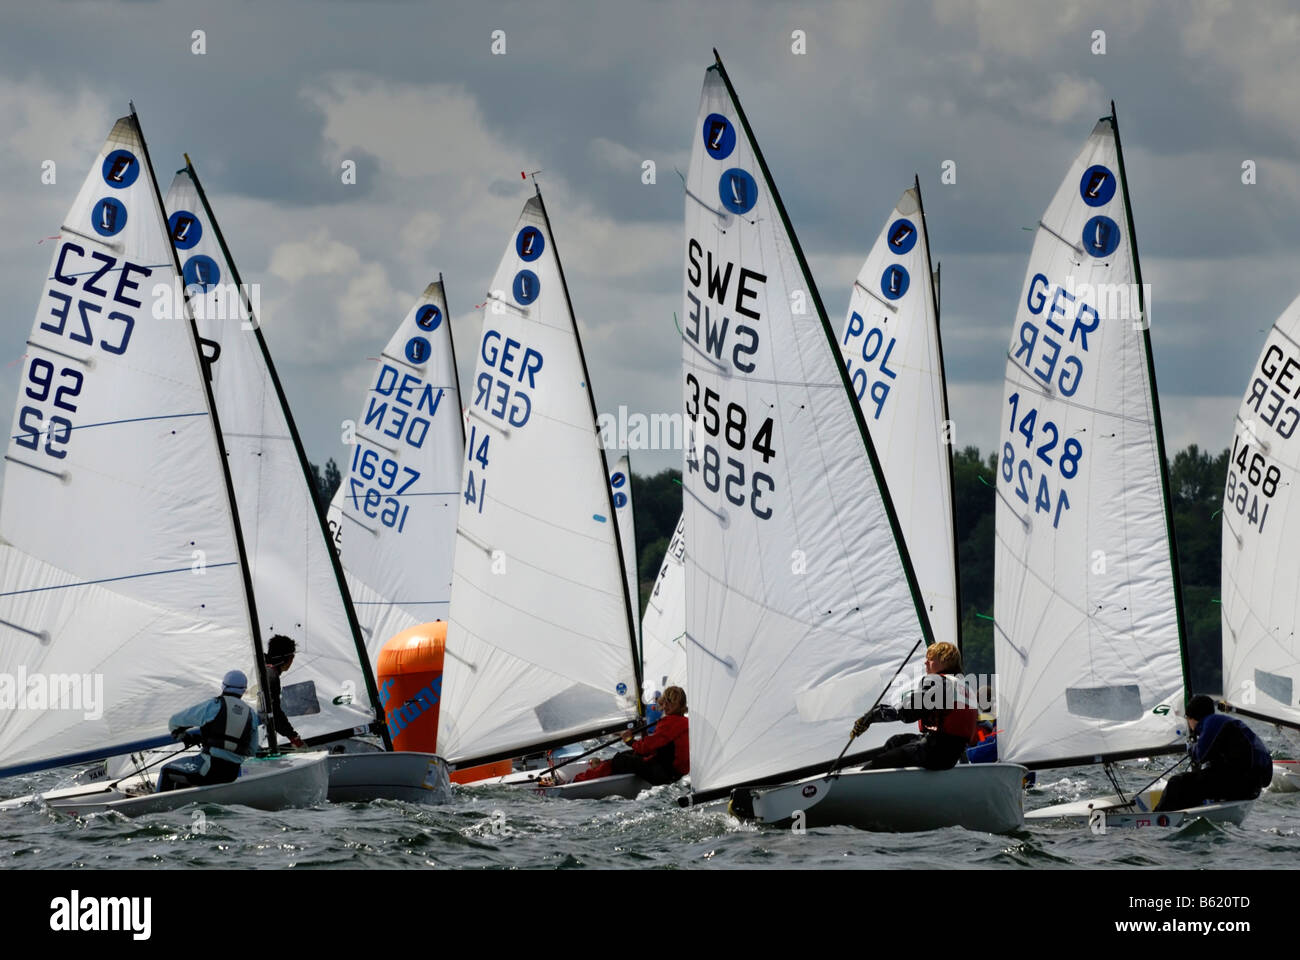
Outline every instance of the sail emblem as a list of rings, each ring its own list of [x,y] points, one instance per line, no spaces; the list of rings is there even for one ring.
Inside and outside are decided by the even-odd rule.
[[[114,189],[124,189],[130,187],[137,179],[140,167],[139,163],[134,154],[127,150],[120,149],[112,152],[106,156],[102,166],[102,176],[106,183]]]
[[[168,223],[169,234],[173,243],[177,249],[184,250],[191,249],[198,243],[202,236],[202,227],[200,222],[194,214],[184,210],[178,210],[170,216]]]
[[[91,223],[95,231],[102,236],[109,237],[116,235],[124,228],[127,221],[127,212],[125,206],[117,200],[112,198],[105,198],[98,201],[92,211]]]
[[[727,118],[719,114],[713,113],[706,117],[703,127],[704,144],[709,155],[714,159],[721,160],[729,156],[734,149],[736,138],[734,127]]]
[[[408,339],[405,349],[405,355],[412,364],[421,365],[430,357],[432,350],[429,341],[422,337],[416,336]]]
[[[442,317],[441,311],[437,305],[433,304],[425,304],[416,314],[415,321],[418,327],[427,331],[433,331],[437,329],[440,324]]]
[[[755,180],[747,171],[737,168],[731,168],[722,175],[719,187],[720,200],[725,208],[735,214],[745,214],[753,208],[757,201],[757,186]]]
[[[905,218],[900,218],[891,224],[888,235],[888,243],[892,252],[900,256],[906,254],[914,247],[917,236],[916,226],[909,220]]]
[[[220,282],[221,272],[215,261],[210,257],[201,254],[190,257],[184,265],[182,272],[185,288],[198,287],[204,294]]]
[[[1105,206],[1113,197],[1116,187],[1116,178],[1107,166],[1097,164],[1090,167],[1084,172],[1080,182],[1080,193],[1082,198],[1087,205],[1093,207]]]
[[[886,268],[881,279],[881,290],[886,299],[893,301],[898,299],[905,295],[909,287],[910,279],[907,271],[902,265],[894,264]]]
[[[620,470],[611,475],[611,486],[616,490],[624,485],[626,477]]]
[[[520,258],[527,262],[535,261],[542,253],[545,246],[544,237],[540,230],[532,226],[527,226],[518,233],[516,240],[516,249]]]
[[[514,299],[522,305],[530,304],[538,297],[540,290],[540,284],[536,274],[526,269],[518,272],[514,278],[512,290]]]
[[[1082,242],[1085,249],[1091,256],[1099,258],[1108,256],[1116,250],[1119,244],[1120,236],[1118,225],[1111,219],[1103,215],[1098,215],[1090,219],[1085,225],[1082,235]]]

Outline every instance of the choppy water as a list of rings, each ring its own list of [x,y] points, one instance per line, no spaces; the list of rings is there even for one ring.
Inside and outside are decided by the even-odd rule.
[[[384,801],[267,813],[235,807],[197,806],[131,819],[112,813],[78,820],[34,806],[0,813],[0,868],[277,867],[314,868],[867,868],[1097,868],[1274,869],[1300,865],[1300,793],[1263,793],[1241,826],[1194,822],[1174,830],[1115,831],[1097,836],[1081,825],[1035,824],[1007,837],[975,833],[956,828],[917,834],[882,834],[847,828],[810,829],[804,834],[755,827],[728,817],[722,803],[682,810],[672,800],[686,791],[680,785],[652,789],[636,800],[549,800],[499,787],[456,787],[452,803],[435,807]],[[1026,794],[1026,809],[1108,793],[1108,782],[1098,768],[1040,772],[1040,785]],[[12,797],[59,785],[68,779],[64,770],[0,782],[0,797]],[[1140,787],[1171,763],[1168,757],[1126,765],[1125,788]]]

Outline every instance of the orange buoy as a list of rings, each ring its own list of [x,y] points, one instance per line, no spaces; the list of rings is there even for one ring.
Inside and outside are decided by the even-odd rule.
[[[377,675],[380,703],[385,715],[394,750],[435,753],[436,749],[447,624],[442,620],[409,628],[390,638],[379,653]]]

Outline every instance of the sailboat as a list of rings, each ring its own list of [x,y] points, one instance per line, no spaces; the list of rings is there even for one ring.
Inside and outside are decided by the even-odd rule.
[[[706,71],[686,189],[686,237],[683,353],[687,450],[683,479],[685,522],[691,538],[685,561],[687,669],[691,685],[691,776],[695,794],[678,802],[702,802],[731,795],[733,808],[764,823],[843,824],[891,830],[924,830],[953,825],[999,833],[1020,826],[1022,768],[1010,764],[964,765],[943,772],[912,769],[833,772],[854,719],[891,692],[901,694],[901,672],[934,638],[925,602],[870,433],[803,254],[721,60]],[[876,724],[854,743],[860,750],[881,745],[891,731]],[[842,762],[862,762],[857,751]]]
[[[217,694],[223,673],[235,667],[266,682],[249,566],[209,376],[216,351],[200,338],[182,297],[173,296],[181,270],[170,242],[152,166],[134,110],[116,122],[63,223],[27,346],[0,505],[0,625],[6,636],[0,655],[0,673],[27,677],[30,690],[79,695],[82,702],[0,711],[0,777],[150,749],[173,742],[162,729],[172,713]],[[111,810],[130,815],[168,809],[195,801],[243,804],[270,809],[324,800],[327,778],[324,752],[247,761],[235,782],[154,794],[155,770],[45,793],[48,806],[79,814]]]
[[[1186,815],[1146,816],[1157,797],[1149,791],[1127,803],[1111,765],[1118,760],[1180,752],[1185,738],[1186,644],[1167,473],[1149,330],[1117,122],[1113,112],[1099,120],[1039,222],[1007,353],[997,484],[995,578],[995,656],[999,674],[999,757],[1034,769],[1102,763],[1116,787],[1117,796],[1049,807],[1027,813],[1025,818],[1094,817],[1105,808],[1109,826],[1173,825]]]
[[[640,716],[641,681],[629,577],[610,471],[599,438],[592,387],[553,234],[540,189],[525,204],[494,278],[487,302],[468,404],[468,440],[464,455],[447,647],[452,653],[442,677],[444,721],[438,735],[439,752],[459,769],[538,752],[625,728]],[[635,789],[633,778],[614,777],[558,788],[560,796]]]
[[[960,649],[960,614],[949,416],[938,317],[938,302],[919,180],[914,177],[914,185],[902,193],[857,276],[839,344],[854,393],[868,427],[915,570],[936,642],[949,642]]]
[[[1300,521],[1286,509],[1300,462],[1300,440],[1295,437],[1300,410],[1293,381],[1300,364],[1300,297],[1285,310],[1269,332],[1235,421],[1222,514],[1222,695],[1232,711],[1291,731],[1300,729],[1300,639],[1296,638],[1300,613],[1292,564],[1286,561],[1300,536]],[[1293,760],[1275,760],[1272,789],[1287,792],[1300,789],[1300,775]]]
[[[181,260],[184,285],[201,339],[216,345],[212,369],[212,390],[219,415],[248,558],[258,618],[266,640],[279,632],[297,641],[292,675],[282,688],[281,707],[308,744],[330,744],[330,800],[361,800],[378,796],[437,803],[450,795],[446,766],[435,756],[346,749],[353,734],[377,733],[387,752],[392,750],[369,657],[330,534],[316,506],[308,461],[256,314],[249,288],[243,283],[197,173],[187,155],[185,167],[176,174],[165,201],[169,234]]]
[[[646,695],[651,697],[672,685],[687,687],[685,633],[685,518],[683,514],[677,523],[647,601],[642,623],[643,672]]]

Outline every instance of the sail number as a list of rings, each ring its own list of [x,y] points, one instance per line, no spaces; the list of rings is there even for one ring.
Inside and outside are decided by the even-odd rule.
[[[480,435],[476,425],[471,425],[470,434],[468,438],[466,459],[469,464],[464,500],[466,505],[482,513],[486,489],[486,478],[483,474],[489,466],[488,458],[490,434],[485,431]],[[476,479],[475,464],[479,469],[479,475]]]
[[[420,477],[419,471],[399,465],[393,458],[385,457],[382,452],[359,441],[355,448],[349,472],[349,498],[353,504],[353,508],[371,519],[377,519],[386,526],[402,532],[410,507],[399,499]]]
[[[850,316],[842,343],[845,364],[860,407],[870,388],[870,397],[875,409],[871,419],[879,419],[891,389],[891,382],[897,378],[897,370],[888,367],[896,344],[896,338],[886,335],[882,329],[873,325],[868,331],[862,315],[855,311]],[[861,363],[853,355],[856,350],[856,343],[850,348],[851,341],[860,336],[862,340],[860,353]],[[868,382],[874,376],[874,381]]]
[[[1235,435],[1225,493],[1225,510],[1231,506],[1252,525],[1258,525],[1259,533],[1263,531],[1272,498],[1276,492],[1281,478],[1280,469],[1276,464],[1268,464],[1263,452],[1250,453],[1250,442],[1242,442],[1240,435]],[[1263,509],[1260,509],[1260,494],[1264,497]]]
[[[31,360],[26,370],[23,398],[43,403],[51,399],[53,407],[72,413],[77,411],[75,400],[80,394],[84,381],[82,372],[72,367],[62,367],[56,372],[54,363],[38,357]],[[66,457],[66,445],[71,436],[72,424],[65,416],[55,414],[46,419],[40,407],[24,404],[19,413],[19,433],[13,438],[18,445],[33,450],[41,450],[57,460]]]
[[[1022,412],[1019,407],[1021,397],[1017,391],[1008,398],[1011,409],[1010,431],[1013,439],[1004,443],[1001,462],[1001,480],[1013,485],[1013,494],[1026,504],[1032,503],[1035,513],[1046,512],[1052,517],[1054,529],[1058,527],[1062,514],[1071,507],[1064,483],[1054,480],[1058,485],[1054,499],[1049,477],[1058,474],[1062,481],[1072,480],[1078,473],[1084,447],[1077,438],[1069,437],[1062,444],[1059,427],[1050,420],[1039,421],[1038,410],[1032,407]],[[1025,454],[1017,456],[1016,435],[1024,438]]]
[[[686,404],[686,416],[693,422],[702,422],[705,435],[724,442],[727,448],[742,452],[750,448],[759,454],[766,465],[777,452],[772,448],[773,420],[769,416],[750,437],[748,432],[749,418],[745,407],[736,403],[728,403],[724,413],[719,393],[705,387],[702,398],[699,380],[691,373],[686,379],[690,395]],[[749,505],[752,513],[761,520],[772,517],[772,507],[760,504],[763,495],[775,489],[774,479],[767,473],[755,470],[751,472],[747,487],[745,463],[731,456],[725,458],[725,472],[720,447],[706,441],[697,449],[688,449],[687,466],[690,473],[700,472],[706,490],[716,493],[722,490],[728,501],[737,506]]]

